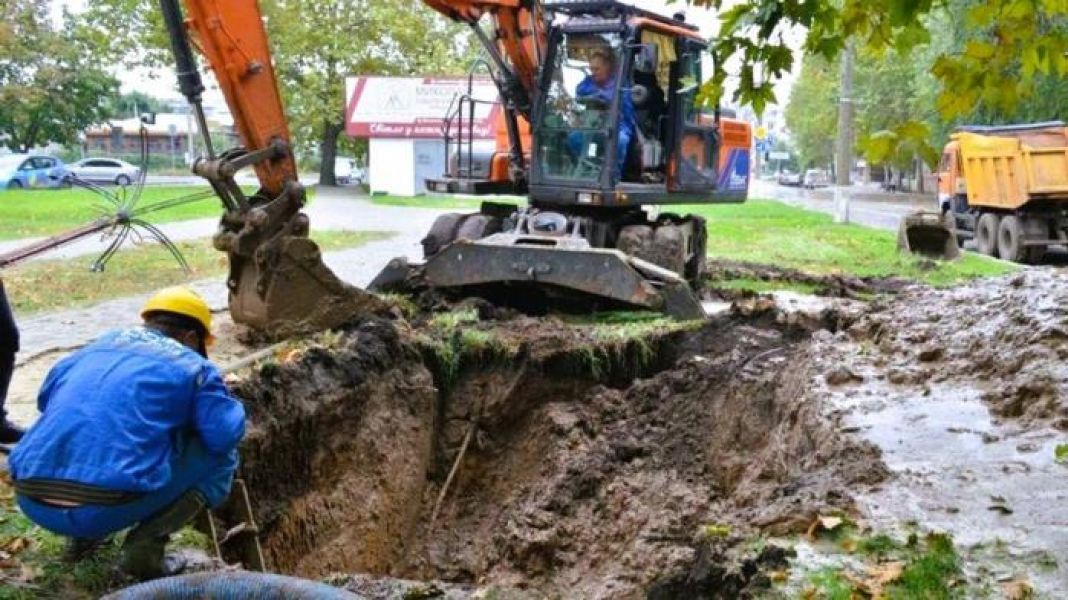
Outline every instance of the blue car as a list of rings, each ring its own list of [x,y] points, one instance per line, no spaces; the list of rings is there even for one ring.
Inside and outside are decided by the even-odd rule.
[[[0,156],[0,189],[22,189],[70,187],[73,175],[59,159],[41,155],[18,154]]]

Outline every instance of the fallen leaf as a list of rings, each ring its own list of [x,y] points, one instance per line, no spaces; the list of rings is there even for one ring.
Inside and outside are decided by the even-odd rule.
[[[845,521],[840,517],[832,516],[828,516],[824,517],[819,517],[819,521],[822,526],[825,530],[831,531],[835,529],[841,525]]]
[[[9,540],[2,545],[2,549],[7,553],[13,555],[18,553],[30,545],[31,541],[25,537],[18,536]]]
[[[1002,589],[1006,600],[1027,600],[1034,597],[1034,589],[1026,578],[1020,577],[1008,582],[1002,583]]]
[[[787,581],[789,577],[788,571],[784,570],[775,570],[777,571],[772,571],[769,575],[770,580],[775,583],[783,583]]]
[[[1012,514],[1014,512],[1013,509],[1006,504],[993,504],[987,507],[988,510],[995,511],[999,512],[1004,515]]]

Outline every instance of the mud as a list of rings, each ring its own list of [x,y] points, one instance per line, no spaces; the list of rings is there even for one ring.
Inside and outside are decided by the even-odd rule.
[[[768,571],[784,567],[788,552],[772,545],[749,545],[752,536],[803,531],[818,513],[853,508],[852,491],[880,482],[887,473],[874,446],[841,434],[808,384],[817,375],[808,342],[814,323],[787,318],[771,306],[753,304],[699,326],[655,328],[622,338],[590,325],[477,311],[493,319],[464,324],[447,337],[493,341],[471,346],[442,345],[442,332],[424,324],[369,319],[244,376],[233,388],[249,408],[252,425],[244,444],[242,472],[253,494],[268,563],[277,571],[311,577],[361,573],[340,582],[370,597],[407,597],[401,580],[436,581],[457,598],[490,589],[507,591],[503,597],[604,598],[746,597],[768,585]],[[437,500],[459,456],[459,465],[436,515]],[[462,355],[443,358],[443,346]]]
[[[1007,278],[983,281],[945,291],[916,288],[871,312],[850,329],[849,338],[876,351],[864,362],[886,372],[887,379],[894,384],[924,386],[956,382],[977,387],[992,413],[1003,423],[1013,422],[1022,428],[1046,424],[1065,432],[1068,426],[1068,273],[1035,269]]]
[[[717,288],[718,281],[751,280],[780,284],[799,284],[812,287],[816,295],[842,298],[863,299],[882,294],[896,294],[915,284],[911,281],[890,277],[857,277],[838,275],[815,275],[789,268],[752,263],[718,260],[707,265],[707,283],[704,293],[706,298],[731,300],[759,295],[746,291]]]
[[[1062,508],[1068,495],[1064,466],[1055,463],[1054,450],[1068,428],[1068,287],[1066,273],[1049,270],[1029,270],[1015,276],[981,281],[949,290],[909,289],[892,301],[874,304],[870,311],[837,334],[816,333],[812,346],[826,403],[852,432],[878,446],[894,476],[874,491],[860,494],[858,502],[874,526],[893,530],[910,521],[952,535],[964,557],[967,582],[980,588],[1019,576],[1032,582],[1041,597],[1061,597],[1068,588],[1068,529]]]

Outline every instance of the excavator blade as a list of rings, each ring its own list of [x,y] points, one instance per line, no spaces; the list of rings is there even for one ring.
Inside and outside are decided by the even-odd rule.
[[[337,327],[362,315],[383,311],[387,308],[386,303],[374,295],[343,282],[323,263],[320,250],[315,242],[306,237],[288,235],[280,237],[256,253],[252,260],[231,254],[231,286],[229,300],[231,313],[235,322],[247,325],[276,338]]]
[[[922,255],[931,258],[946,260],[954,260],[960,257],[960,251],[957,237],[954,228],[948,225],[946,219],[939,213],[920,211],[905,216],[900,222],[898,236],[898,250]]]
[[[624,253],[619,250],[530,244],[530,238],[511,234],[497,234],[475,241],[459,239],[428,259],[424,265],[417,267],[425,283],[434,288],[458,291],[486,297],[495,302],[525,308],[544,308],[547,303],[560,307],[588,311],[591,307],[644,309],[658,311],[682,320],[704,319],[706,314],[700,302],[686,281],[676,273]],[[396,283],[409,278],[411,269],[403,259],[395,259],[370,285],[372,291],[389,291]]]

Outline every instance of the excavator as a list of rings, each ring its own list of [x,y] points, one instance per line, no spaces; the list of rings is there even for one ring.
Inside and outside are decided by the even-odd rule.
[[[472,193],[509,191],[528,194],[527,206],[485,202],[478,213],[442,215],[423,240],[424,263],[412,264],[405,258],[393,259],[369,286],[374,292],[401,289],[415,279],[432,288],[524,305],[532,311],[552,303],[579,308],[634,308],[658,311],[686,320],[705,317],[695,291],[705,270],[706,225],[701,217],[657,213],[659,204],[744,202],[748,193],[750,132],[747,124],[698,107],[697,90],[707,45],[696,28],[679,16],[668,18],[612,0],[424,0],[424,4],[452,20],[468,24],[485,49],[500,96],[503,134],[485,172],[457,168],[426,185],[435,191]],[[242,145],[217,154],[206,137],[206,153],[192,168],[209,182],[225,208],[213,246],[229,255],[230,310],[235,321],[275,335],[336,326],[356,315],[384,309],[378,296],[340,281],[323,263],[317,245],[309,239],[309,219],[301,211],[306,199],[297,171],[263,20],[256,0],[159,0],[175,59],[180,91],[189,102],[202,132],[208,132],[201,100],[204,88],[193,53],[194,46],[206,59],[231,110]],[[255,168],[260,190],[247,197],[233,179],[238,169]]]

